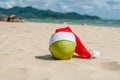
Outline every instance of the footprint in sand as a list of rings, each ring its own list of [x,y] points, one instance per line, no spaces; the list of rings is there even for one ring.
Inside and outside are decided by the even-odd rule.
[[[109,70],[116,71],[120,72],[120,64],[116,61],[112,62],[105,62],[101,63],[102,67]]]

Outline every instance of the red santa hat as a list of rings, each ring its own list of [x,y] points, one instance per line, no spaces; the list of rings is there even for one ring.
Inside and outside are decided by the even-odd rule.
[[[82,58],[92,58],[90,57],[95,58],[99,56],[99,52],[97,51],[95,51],[89,52],[83,44],[79,37],[69,28],[71,27],[66,27],[64,28],[60,28],[56,29],[55,33],[53,34],[50,40],[49,44],[51,44],[57,41],[62,40],[68,40],[74,42],[76,45],[75,52]]]

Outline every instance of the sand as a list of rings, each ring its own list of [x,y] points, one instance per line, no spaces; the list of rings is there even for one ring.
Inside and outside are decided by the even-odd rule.
[[[114,27],[93,26],[83,25],[76,25],[62,24],[42,23],[28,23],[30,22],[18,23],[0,22],[0,80],[119,80],[120,76],[120,28]],[[50,37],[55,30],[55,29],[60,27],[64,27],[66,26],[70,26],[73,31],[78,35],[86,47],[91,50],[98,50],[101,54],[100,58],[94,59],[83,59],[76,57],[74,57],[70,60],[54,60],[51,55],[48,48],[49,48],[48,42],[49,42]]]

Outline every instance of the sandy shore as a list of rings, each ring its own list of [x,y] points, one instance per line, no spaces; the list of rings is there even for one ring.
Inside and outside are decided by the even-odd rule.
[[[49,39],[52,34],[56,28],[68,26],[67,24],[59,24],[39,23],[30,23],[26,22],[22,23],[14,23],[0,22],[0,80],[119,80],[120,76],[120,28],[110,27],[103,27],[91,26],[83,25],[85,26],[79,25],[69,25],[72,29],[81,39],[87,48],[87,49],[96,50],[100,51],[101,55],[99,58],[95,59],[82,59],[75,57],[74,57],[70,60],[54,60],[51,56],[48,49],[48,45]]]

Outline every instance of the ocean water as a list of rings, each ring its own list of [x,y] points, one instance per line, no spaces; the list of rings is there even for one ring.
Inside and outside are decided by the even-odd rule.
[[[62,19],[30,19],[26,21],[31,22],[38,22],[43,23],[41,22],[48,23],[53,23],[66,24],[70,24],[79,25],[77,24],[87,25],[100,26],[107,26],[116,27],[120,27],[120,20],[86,20],[88,19],[84,20],[76,20]]]

